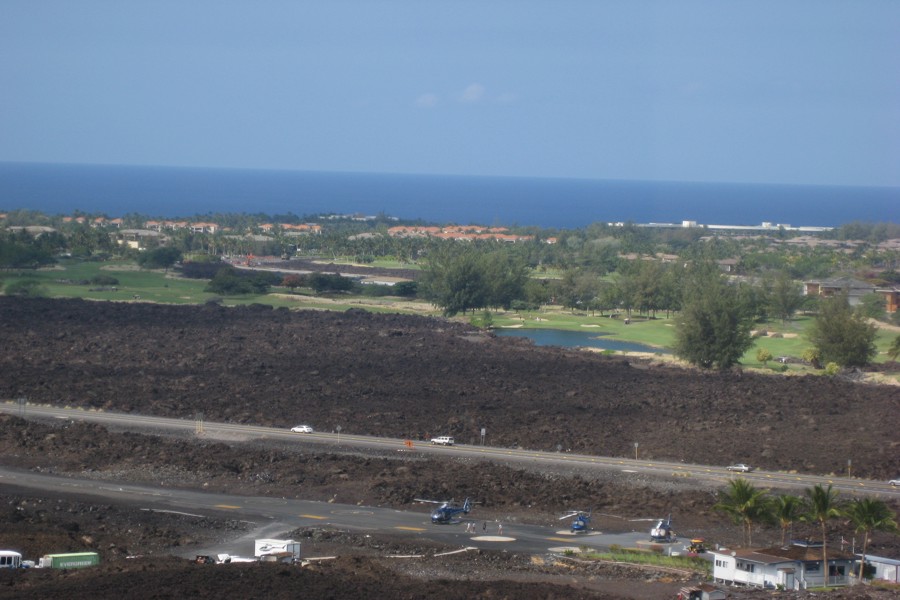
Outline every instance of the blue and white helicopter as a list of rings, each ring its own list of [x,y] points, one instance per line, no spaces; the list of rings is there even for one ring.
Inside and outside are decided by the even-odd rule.
[[[462,505],[454,505],[453,500],[445,501],[441,501],[415,498],[415,501],[428,503],[439,504],[440,506],[434,509],[431,514],[431,520],[433,524],[449,524],[453,522],[454,516],[461,514],[468,514],[473,504],[467,497]]]
[[[558,520],[563,520],[573,518],[570,527],[572,533],[587,533],[590,529],[590,523],[592,512],[592,510],[588,511],[571,511]]]
[[[654,527],[651,528],[650,535],[650,542],[656,542],[669,543],[677,541],[677,537],[673,529],[671,514],[665,519],[659,519]]]

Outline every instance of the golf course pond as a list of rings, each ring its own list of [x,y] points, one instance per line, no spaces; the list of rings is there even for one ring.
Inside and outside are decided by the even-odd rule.
[[[586,347],[625,352],[643,352],[665,354],[671,354],[670,349],[654,347],[634,342],[620,341],[607,338],[602,332],[592,331],[581,331],[546,329],[495,328],[494,332],[499,336],[522,337],[532,339],[535,344],[541,346]]]

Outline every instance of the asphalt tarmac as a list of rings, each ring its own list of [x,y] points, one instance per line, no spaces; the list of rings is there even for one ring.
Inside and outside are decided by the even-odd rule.
[[[430,506],[424,505],[421,512],[270,497],[253,497],[146,486],[110,483],[0,468],[0,488],[6,492],[48,492],[116,504],[122,504],[145,510],[241,520],[253,524],[252,532],[215,548],[191,549],[185,556],[226,553],[237,556],[252,556],[254,538],[279,537],[297,528],[324,527],[360,533],[382,533],[403,534],[462,548],[541,554],[577,551],[584,547],[603,551],[614,545],[632,547],[649,542],[649,523],[639,523],[640,531],[615,534],[592,531],[576,534],[565,528],[567,521],[554,527],[478,520],[476,506],[470,513],[443,525],[431,524]],[[674,553],[682,549],[681,542],[667,545]]]

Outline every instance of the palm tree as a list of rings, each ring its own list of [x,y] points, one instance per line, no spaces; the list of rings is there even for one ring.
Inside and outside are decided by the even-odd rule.
[[[719,502],[714,505],[713,509],[724,512],[730,516],[735,524],[741,525],[745,548],[752,545],[752,526],[754,522],[768,520],[771,516],[771,504],[765,490],[761,490],[745,479],[739,478],[730,481],[728,489],[723,493]]]
[[[824,585],[828,588],[828,575],[829,577],[827,553],[826,525],[829,520],[841,517],[843,513],[838,502],[838,492],[833,490],[830,483],[826,489],[820,483],[806,490],[806,496],[804,520],[817,522],[821,525],[822,539],[822,549],[824,576]]]
[[[862,582],[867,548],[870,532],[875,531],[882,531],[894,533],[900,533],[895,515],[883,500],[870,498],[855,499],[848,508],[847,512],[857,532],[864,532],[864,538],[859,576]]]
[[[782,547],[786,545],[786,534],[789,527],[800,518],[803,503],[801,497],[790,495],[781,495],[776,498],[773,507],[774,516],[778,521],[781,527],[782,532],[781,543]]]

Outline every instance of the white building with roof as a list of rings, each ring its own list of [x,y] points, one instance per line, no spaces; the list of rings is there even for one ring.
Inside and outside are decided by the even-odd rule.
[[[841,552],[839,548],[829,548],[827,569],[823,567],[823,546],[821,542],[814,542],[793,540],[790,546],[761,549],[740,549],[736,550],[720,549],[710,552],[713,556],[713,579],[718,582],[774,589],[798,590],[826,585],[833,586],[849,585],[855,559],[854,555]]]

